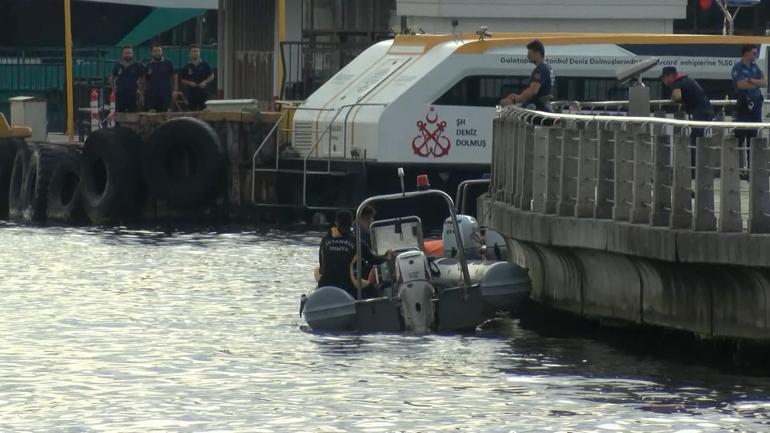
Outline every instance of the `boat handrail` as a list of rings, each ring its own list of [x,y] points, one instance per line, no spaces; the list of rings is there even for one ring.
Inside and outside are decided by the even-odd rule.
[[[455,205],[457,206],[457,210],[460,215],[465,214],[466,207],[467,201],[467,189],[472,185],[489,185],[492,181],[489,179],[471,179],[461,182],[458,186],[455,201]]]
[[[467,264],[463,242],[459,227],[457,213],[451,197],[445,192],[438,190],[429,189],[427,190],[405,192],[394,194],[369,197],[360,204],[356,212],[355,221],[356,233],[360,233],[361,229],[359,221],[364,208],[378,202],[393,201],[430,196],[438,196],[444,199],[448,206],[455,236],[457,244],[457,259],[460,264],[461,271],[463,278],[461,284],[464,291],[464,295],[467,299],[468,290],[471,286],[471,280]],[[358,290],[358,299],[362,298],[362,286],[361,288],[363,259],[361,254],[362,246],[361,236],[356,236],[357,267],[356,271],[356,275]]]

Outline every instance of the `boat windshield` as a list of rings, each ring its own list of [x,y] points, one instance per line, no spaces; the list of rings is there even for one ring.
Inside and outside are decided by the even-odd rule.
[[[422,227],[422,223],[419,217],[415,216],[408,216],[410,217],[376,221],[372,224],[371,229],[372,248],[377,255],[384,255],[388,250],[397,251],[412,249],[424,250]]]

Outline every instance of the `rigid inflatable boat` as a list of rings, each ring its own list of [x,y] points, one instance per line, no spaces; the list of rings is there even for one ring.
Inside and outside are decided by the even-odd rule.
[[[370,227],[372,250],[380,256],[392,250],[393,259],[372,269],[375,297],[362,300],[363,290],[359,288],[357,299],[338,287],[318,287],[302,297],[300,313],[312,330],[324,332],[407,332],[420,333],[470,331],[500,311],[514,311],[528,300],[530,289],[528,271],[505,260],[508,254],[507,243],[501,235],[488,229],[482,237],[477,221],[472,217],[458,214],[450,196],[439,190],[425,189],[398,194],[377,196],[366,199],[357,209],[356,222],[363,208],[385,202],[435,196],[441,196],[447,204],[450,216],[445,222],[443,230],[443,257],[426,256],[420,217],[411,215],[399,218],[376,221]],[[354,280],[364,287],[365,281],[361,274],[362,264],[359,253]],[[356,248],[361,251],[362,245],[359,237]]]

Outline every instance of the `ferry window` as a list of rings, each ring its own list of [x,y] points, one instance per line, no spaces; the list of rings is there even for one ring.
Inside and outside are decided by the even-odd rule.
[[[495,106],[504,95],[521,92],[526,88],[529,82],[529,77],[491,76],[470,76],[462,79],[435,101],[433,105],[478,106]],[[558,100],[583,101],[628,100],[628,85],[623,85],[613,78],[573,77],[557,76],[554,98]],[[670,93],[665,95],[662,83],[657,80],[646,80],[645,84],[650,88],[651,99],[660,99],[670,97]],[[722,92],[721,87],[716,92]]]
[[[462,79],[434,102],[434,105],[475,106],[485,106],[492,107],[496,106],[501,98],[505,95],[522,91],[526,86],[529,78],[523,77],[497,76],[469,76]]]

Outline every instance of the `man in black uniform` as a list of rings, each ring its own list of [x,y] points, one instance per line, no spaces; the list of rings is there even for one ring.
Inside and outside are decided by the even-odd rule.
[[[147,89],[145,95],[145,107],[148,111],[163,112],[169,111],[171,107],[172,95],[177,93],[177,78],[173,63],[163,58],[163,52],[162,48],[158,43],[152,46],[152,59],[146,66],[146,77]]]
[[[550,66],[545,61],[545,51],[544,46],[540,40],[534,40],[527,45],[527,56],[528,60],[536,65],[530,77],[529,86],[520,94],[511,94],[501,100],[500,105],[508,106],[519,102],[523,106],[532,106],[535,110],[548,112],[552,111],[550,104],[553,97],[553,92],[555,85],[555,76]]]
[[[112,73],[112,90],[115,95],[115,111],[123,113],[133,112],[137,112],[137,93],[140,87],[139,82],[144,75],[144,68],[142,64],[133,61],[133,49],[127,46],[122,48],[122,56],[121,61],[115,64]]]
[[[181,84],[186,88],[186,97],[190,111],[199,111],[205,109],[205,105],[208,98],[206,86],[214,80],[214,75],[209,65],[200,59],[200,47],[193,45],[189,48],[190,62],[181,71]]]
[[[319,252],[320,277],[318,283],[318,287],[331,286],[340,288],[350,293],[353,297],[357,297],[357,289],[351,274],[352,266],[356,257],[356,238],[351,230],[353,218],[349,211],[339,211],[336,216],[336,223],[322,240],[320,245]],[[378,256],[372,253],[369,244],[362,242],[362,259],[366,262],[375,265],[383,263],[393,254],[389,253],[384,256]]]
[[[671,66],[667,66],[663,68],[660,78],[664,85],[672,89],[672,94],[671,99],[682,104],[685,110],[690,116],[691,120],[702,121],[712,121],[714,118],[714,112],[708,97],[705,92],[696,80],[690,78],[685,74],[678,73],[676,67]],[[704,136],[704,128],[692,128],[690,135],[691,153],[691,161],[693,168],[695,165],[696,152],[695,147],[697,142],[697,138]]]

